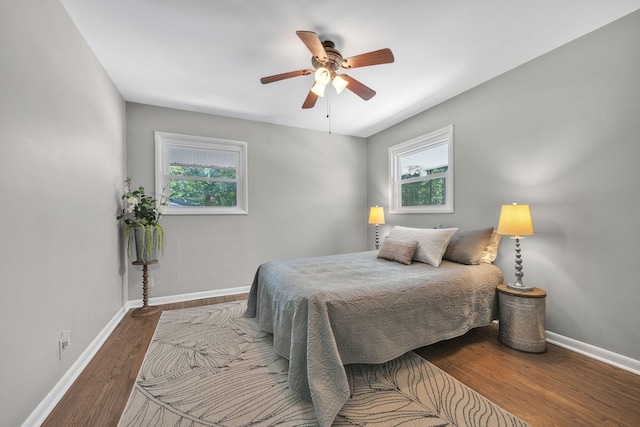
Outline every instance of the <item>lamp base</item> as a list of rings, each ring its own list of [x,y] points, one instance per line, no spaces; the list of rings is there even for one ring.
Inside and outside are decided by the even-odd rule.
[[[511,289],[518,290],[524,292],[531,291],[535,288],[529,286],[525,286],[522,282],[522,277],[525,275],[522,271],[522,264],[520,244],[520,236],[514,236],[515,241],[516,261],[515,269],[516,283],[508,283],[507,287]]]
[[[507,287],[510,289],[516,290],[524,292],[533,291],[534,287],[524,285],[521,283],[515,282],[517,283],[507,283]]]

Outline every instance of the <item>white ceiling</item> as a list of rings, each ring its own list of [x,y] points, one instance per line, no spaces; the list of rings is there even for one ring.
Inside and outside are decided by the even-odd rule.
[[[129,101],[365,137],[384,129],[640,8],[639,0],[316,0],[60,0],[63,4],[125,99]],[[328,86],[329,97],[320,98],[314,109],[302,110],[301,106],[313,81],[312,74],[263,85],[258,81],[262,77],[311,67],[311,54],[295,33],[298,29],[315,31],[321,38],[334,41],[338,50],[347,57],[387,47],[395,54],[395,63],[350,70],[349,74],[376,91],[377,95],[366,102],[348,90],[338,95]]]

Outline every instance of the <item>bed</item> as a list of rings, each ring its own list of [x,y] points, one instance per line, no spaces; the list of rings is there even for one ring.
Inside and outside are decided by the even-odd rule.
[[[289,361],[288,382],[293,391],[312,400],[320,426],[330,426],[351,392],[343,365],[357,363],[384,363],[416,348],[461,335],[473,328],[487,325],[497,317],[496,286],[504,280],[501,270],[489,263],[475,262],[470,265],[448,260],[446,255],[457,229],[450,233],[439,257],[433,264],[415,260],[413,253],[406,264],[408,254],[397,248],[387,257],[384,252],[392,244],[412,246],[417,257],[420,247],[425,248],[425,243],[417,240],[411,241],[395,227],[379,250],[328,256],[269,261],[258,267],[250,292],[246,317],[257,317],[260,328],[273,334],[274,350]],[[483,231],[483,250],[494,233]],[[479,254],[480,243],[476,243],[475,253]],[[397,252],[405,257],[396,259]]]

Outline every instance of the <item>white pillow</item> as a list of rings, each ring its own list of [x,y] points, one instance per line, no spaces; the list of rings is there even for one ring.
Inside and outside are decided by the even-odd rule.
[[[408,242],[417,241],[418,246],[412,259],[437,267],[439,266],[451,238],[458,228],[436,229],[422,229],[398,226],[394,226],[387,238]]]
[[[487,263],[491,264],[497,257],[498,250],[501,239],[501,235],[497,234],[494,230],[489,239],[487,246],[483,252],[479,261],[481,263]]]

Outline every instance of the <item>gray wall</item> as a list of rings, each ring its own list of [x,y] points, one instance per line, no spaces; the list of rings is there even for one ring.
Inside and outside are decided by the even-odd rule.
[[[0,426],[16,426],[22,423],[69,369],[73,363],[121,308],[124,272],[115,217],[121,181],[124,175],[124,131],[125,103],[60,3],[56,1],[2,1],[0,5],[0,185],[3,203],[0,224],[0,338],[1,345]],[[58,355],[58,340],[63,329],[72,331],[72,343],[61,362]]]
[[[522,240],[524,281],[547,290],[547,330],[639,360],[640,286],[637,261],[640,256],[640,168],[640,12],[636,12],[518,68],[368,139],[368,202],[387,206],[388,147],[449,124],[455,125],[455,213],[435,215],[388,215],[383,235],[394,225],[431,226],[438,224],[471,228],[497,225],[501,205],[515,202],[531,204],[535,235]],[[507,281],[514,281],[514,242],[506,237],[502,242],[497,264],[503,269]]]
[[[154,189],[154,131],[160,131],[244,141],[248,142],[249,215],[162,216],[160,223],[165,229],[165,249],[157,265],[149,266],[149,275],[156,285],[149,292],[150,297],[165,296],[249,286],[260,263],[273,259],[360,251],[366,248],[367,229],[366,192],[366,143],[364,139],[295,128],[137,104],[127,103],[127,169],[135,186],[142,185],[148,190]],[[141,299],[141,272],[136,267],[129,270],[129,300]]]
[[[548,330],[640,360],[638,333],[640,288],[634,267],[640,253],[638,180],[640,88],[640,13],[636,13],[375,136],[370,140],[127,103],[127,146],[125,154],[125,104],[59,2],[46,0],[18,1],[0,0],[0,185],[5,203],[0,224],[0,337],[5,351],[0,355],[2,416],[0,425],[20,425],[39,404],[128,299],[140,299],[140,272],[124,260],[116,216],[126,168],[136,184],[153,189],[153,130],[244,140],[249,143],[249,216],[166,217],[161,220],[167,231],[167,249],[151,272],[155,282],[151,297],[248,286],[258,264],[269,259],[357,251],[373,245],[373,227],[366,225],[367,207],[376,204],[387,207],[387,147],[451,123],[456,127],[456,210],[454,214],[388,216],[382,234],[394,224],[425,226],[440,224],[471,228],[497,224],[500,205],[514,201],[531,204],[537,234],[523,241],[525,280],[548,290]],[[497,264],[513,279],[513,242],[505,238]],[[58,341],[61,330],[72,330],[72,344],[62,361],[58,361]]]

